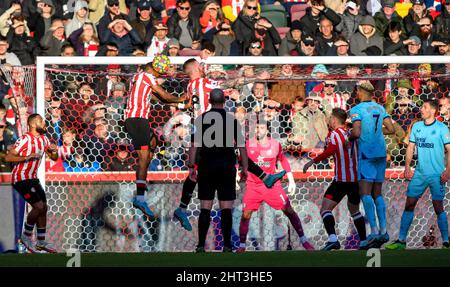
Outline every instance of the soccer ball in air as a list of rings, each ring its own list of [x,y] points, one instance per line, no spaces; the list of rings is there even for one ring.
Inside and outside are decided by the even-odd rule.
[[[164,74],[168,72],[170,64],[170,60],[169,59],[166,55],[158,54],[153,58],[152,65],[153,69],[160,74]]]

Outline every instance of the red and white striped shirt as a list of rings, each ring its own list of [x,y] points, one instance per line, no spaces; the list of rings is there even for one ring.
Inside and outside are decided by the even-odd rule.
[[[325,93],[321,96],[327,99],[329,101],[332,108],[340,108],[344,110],[347,110],[347,100],[342,95],[338,93],[334,93],[330,99],[330,96],[326,97]]]
[[[333,155],[334,159],[335,176],[334,179],[339,182],[357,182],[357,147],[355,142],[351,148],[347,148],[346,141],[348,141],[349,133],[347,129],[343,128],[339,128],[333,131],[330,131],[326,139],[326,148],[324,152],[317,156],[313,161],[317,163]]]
[[[209,103],[209,97],[211,90],[215,89],[220,87],[219,82],[206,78],[197,78],[197,79],[189,81],[187,88],[188,97],[192,98],[195,94],[198,98],[199,102],[198,108],[194,108],[195,117],[197,117],[210,109],[211,105]]]
[[[28,156],[34,153],[39,155],[39,159],[34,159],[22,162],[16,164],[12,172],[12,185],[20,181],[32,179],[37,179],[37,171],[41,161],[43,154],[50,144],[49,139],[45,135],[41,135],[37,137],[30,133],[26,133],[17,140],[13,148],[17,152],[19,156]]]
[[[133,76],[130,89],[131,91],[127,103],[127,107],[125,111],[125,119],[132,118],[143,118],[148,119],[150,114],[150,101],[152,94],[152,89],[157,83],[156,78],[152,74],[145,72],[141,72]]]

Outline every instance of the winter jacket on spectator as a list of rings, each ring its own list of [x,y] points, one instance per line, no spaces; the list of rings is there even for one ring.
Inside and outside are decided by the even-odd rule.
[[[151,13],[149,21],[143,22],[139,17],[139,15],[137,18],[130,22],[130,24],[138,33],[140,38],[144,40],[145,39],[146,39],[145,43],[146,47],[149,45],[155,31],[155,29],[153,29],[153,23],[152,25],[154,18],[152,14]],[[148,34],[148,39],[147,37]]]
[[[180,41],[180,37],[182,33],[182,29],[179,25],[180,17],[178,13],[174,13],[169,19],[167,22],[167,26],[169,29],[168,37],[170,38],[174,38]],[[191,37],[193,41],[201,41],[202,37],[201,28],[198,19],[194,18],[190,13],[189,15],[187,27],[187,28]]]
[[[404,39],[405,38],[400,36],[400,38],[399,42],[395,43],[389,38],[388,39],[384,39],[383,43],[384,51],[384,55],[388,55],[387,56],[394,54],[398,56],[405,55],[409,54],[408,53],[407,48],[403,43]]]
[[[65,27],[65,33],[66,37],[70,37],[70,36],[74,31],[80,29],[78,28],[82,28],[83,24],[87,21],[89,21],[88,14],[89,16],[89,11],[86,12],[85,18],[80,20],[77,16],[76,13],[80,10],[84,8],[84,9],[88,10],[88,5],[86,1],[77,1],[76,3],[75,1],[74,14],[72,19]]]
[[[398,14],[395,10],[390,19],[387,18],[383,11],[380,11],[375,14],[374,18],[377,32],[380,36],[384,37],[386,29],[391,21],[395,21],[401,23],[402,23],[402,17],[398,15]],[[404,27],[402,27],[403,32],[405,32]]]
[[[7,39],[10,47],[9,51],[15,54],[19,59],[22,65],[32,65],[35,63],[35,59],[40,53],[40,49],[34,38],[29,37],[25,32],[21,35],[16,34],[14,30],[10,29],[7,35]]]
[[[263,34],[259,34],[255,29],[255,33],[253,39],[259,39],[263,41],[263,56],[277,56],[277,50],[276,45],[279,45],[281,42],[281,38],[278,32],[274,26],[273,25],[268,29],[264,29],[259,32]],[[267,21],[269,21],[268,18]]]
[[[383,54],[383,38],[378,35],[375,27],[375,23],[374,19],[370,16],[365,16],[359,27],[359,32],[353,35],[350,41],[350,50],[354,55],[359,56],[367,56],[367,52],[364,51],[370,47],[377,47]],[[362,27],[364,23],[366,25],[371,25],[373,28],[371,33],[365,34]]]
[[[445,35],[446,37],[450,37],[450,14],[447,10],[446,8],[443,8],[441,13],[435,20],[434,24],[437,34],[441,35]]]
[[[9,64],[13,66],[20,66],[21,64],[21,63],[18,57],[13,53],[8,52],[3,55],[0,55],[0,65],[5,64]]]
[[[313,8],[309,7],[306,9],[306,13],[300,20],[305,30],[306,31],[310,34],[314,36],[318,33],[319,33],[320,19],[323,15],[327,18],[332,22],[333,26],[337,26],[341,21],[341,19],[339,15],[331,9],[327,8],[326,8],[317,16],[313,16],[312,13],[312,9]]]
[[[404,18],[403,19],[403,26],[407,36],[411,35],[418,27],[417,23],[420,19],[421,18],[417,16],[413,10],[414,9],[410,9],[408,15]],[[424,16],[422,18],[426,16],[429,16],[429,14],[427,11]]]
[[[284,56],[289,55],[290,51],[294,50],[296,47],[298,43],[299,45],[300,40],[298,41],[294,40],[291,33],[287,33],[285,38],[282,39],[278,52],[279,57],[280,56]]]
[[[97,26],[97,31],[99,38],[101,44],[107,43],[106,39],[104,37],[106,31],[109,31],[108,25],[112,22],[114,17],[111,17],[111,16],[108,10],[106,10],[104,15],[100,20]],[[129,22],[128,20],[129,20],[126,14],[121,13],[120,16],[121,17]],[[114,16],[117,17],[119,16]]]
[[[119,158],[116,154],[114,156],[106,158],[104,163],[103,164],[103,170],[106,171],[134,171],[136,167],[136,161],[134,157],[130,156],[124,159]]]
[[[11,5],[14,0],[2,0],[4,1],[0,1],[0,15],[2,14],[11,7]]]
[[[333,33],[331,39],[325,39],[321,33],[317,33],[316,44],[316,50],[318,55],[321,56],[325,56],[334,54],[332,50],[336,50],[336,46],[335,48],[334,43],[338,37],[337,33]]]
[[[341,17],[342,20],[336,28],[337,31],[341,31],[342,34],[348,41],[358,30],[359,25],[363,18],[363,16],[359,14],[357,15],[353,15],[346,10],[342,16]]]
[[[139,36],[139,35],[136,30],[133,29],[129,31],[122,37],[119,36],[115,34],[109,29],[103,33],[102,38],[104,39],[105,43],[107,43],[111,42],[116,44],[119,48],[119,53],[124,56],[128,56],[132,55],[134,48],[134,46],[139,45],[143,42],[142,41]]]
[[[250,42],[254,36],[255,26],[255,21],[257,20],[252,19],[241,12],[235,22],[233,22],[232,27],[233,30],[237,41],[241,47],[241,55],[245,54],[250,44]]]
[[[37,42],[41,41],[45,34],[51,26],[52,20],[58,17],[55,14],[56,10],[52,0],[44,0],[43,2],[48,5],[50,5],[54,8],[52,8],[51,16],[48,20],[41,16],[42,10],[39,8],[36,9],[35,13],[31,14],[30,16],[28,25],[30,29],[30,31],[34,31],[34,37]]]
[[[77,56],[89,56],[95,54],[97,54],[100,48],[99,44],[96,39],[95,41],[92,40],[88,42],[83,42],[80,38],[83,32],[83,27],[82,27],[72,32],[69,38],[69,42],[74,46],[76,53]]]
[[[64,43],[66,43],[65,39],[60,40],[53,35],[53,30],[48,30],[40,41],[41,51],[41,55],[44,56],[60,56],[61,54],[61,49]]]
[[[4,13],[0,15],[0,34],[5,37],[10,29],[10,26],[9,21],[11,17],[14,13],[16,8],[12,7],[8,9],[4,12]],[[25,22],[26,32],[29,36],[30,31],[28,27],[26,20]]]
[[[245,0],[222,0],[221,2],[222,6],[222,10],[224,14],[225,18],[229,19],[232,22],[234,22],[242,11],[244,4]],[[261,7],[259,3],[257,4],[258,8],[258,13],[262,12],[261,11]]]
[[[235,42],[235,38],[234,34],[231,33],[227,35],[222,35],[218,33],[216,33],[213,38],[213,43],[215,47],[215,56],[230,56],[232,48],[232,46],[236,46],[237,42]]]

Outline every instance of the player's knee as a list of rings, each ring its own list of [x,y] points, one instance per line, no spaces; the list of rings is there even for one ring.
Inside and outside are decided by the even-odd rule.
[[[250,211],[244,211],[242,215],[242,218],[245,220],[250,220],[252,215],[252,212]]]
[[[47,212],[47,208],[45,204],[43,202],[39,202],[35,204],[34,203],[33,209],[35,209],[38,213],[39,215],[44,214]]]
[[[433,204],[434,212],[435,210],[436,215],[438,215],[443,212],[444,212],[443,204]]]

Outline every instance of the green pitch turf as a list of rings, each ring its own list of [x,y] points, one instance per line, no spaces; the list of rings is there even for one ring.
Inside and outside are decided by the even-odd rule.
[[[248,252],[243,254],[223,253],[206,253],[202,254],[186,253],[81,253],[81,267],[88,267],[135,266],[180,267],[282,267],[286,266],[295,267],[309,266],[314,267],[365,267],[369,258],[364,251],[337,251],[327,252],[317,251],[313,252],[299,251],[285,251],[281,252]],[[381,251],[381,267],[419,267],[423,266],[432,267],[450,267],[450,250],[435,249],[429,250]],[[35,266],[65,267],[69,258],[62,254],[0,254],[0,267]]]

